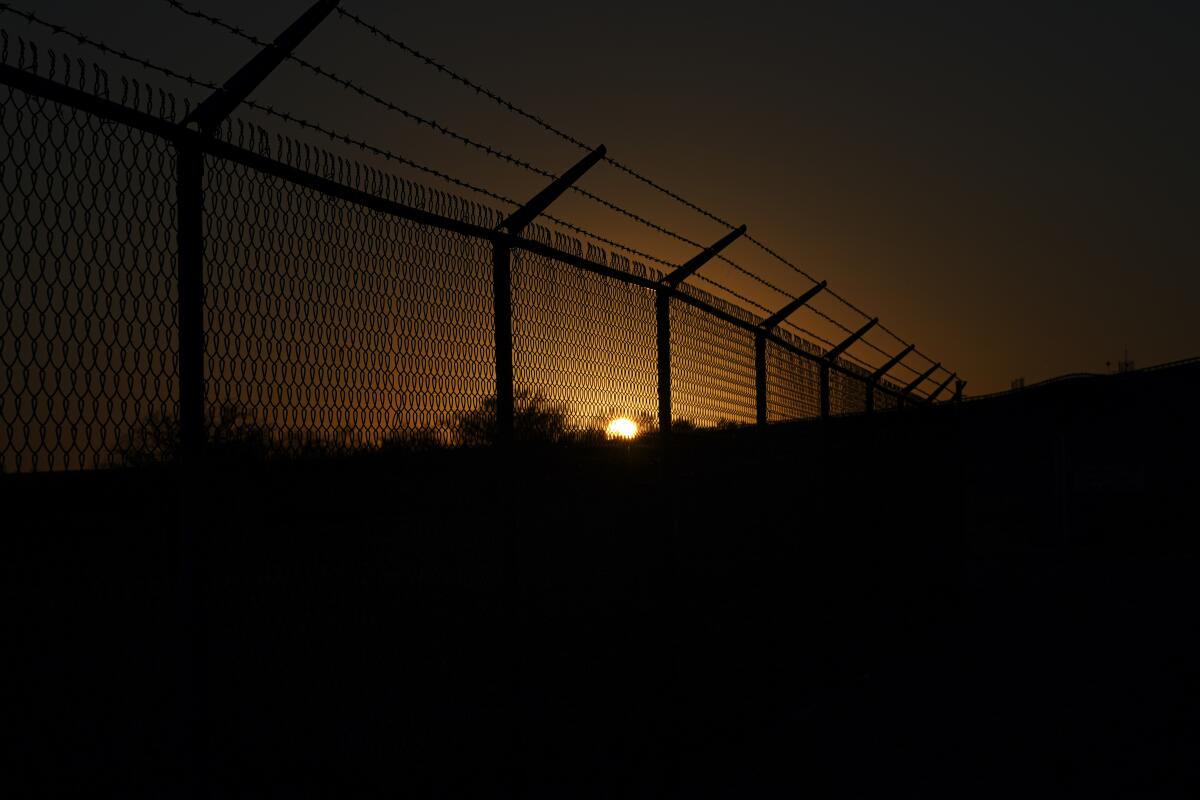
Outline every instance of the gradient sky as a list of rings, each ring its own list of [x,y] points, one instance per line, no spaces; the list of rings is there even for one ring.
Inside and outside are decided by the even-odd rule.
[[[1103,371],[1127,349],[1139,366],[1200,355],[1199,156],[1200,7],[1193,3],[1083,4],[997,3],[681,4],[618,3],[418,4],[343,0],[344,6],[591,144],[605,143],[613,156],[751,232],[971,381],[968,394],[1004,389],[1018,375],[1029,382],[1068,372]],[[300,53],[419,113],[557,172],[582,154],[334,16],[303,46]],[[26,0],[16,5],[198,77],[221,82],[253,52],[252,48],[155,0]],[[256,96],[515,197],[528,196],[544,182],[439,140],[428,131],[337,91],[291,65],[274,74]],[[724,229],[602,166],[584,180],[587,187],[696,240],[715,241]],[[556,207],[561,216],[671,260],[685,259],[691,251],[576,197]],[[189,2],[270,39],[309,4],[306,0]],[[734,259],[796,295],[810,283],[742,242],[729,250]],[[772,308],[787,300],[718,264],[709,274]],[[78,45],[38,30],[33,38],[111,65]],[[862,320],[826,299],[819,305],[854,329]],[[802,314],[796,321],[832,339],[838,333]],[[29,30],[18,19],[0,14],[0,25],[14,34]],[[899,349],[886,335],[873,338],[885,350]],[[879,355],[858,349],[864,360],[879,363]]]

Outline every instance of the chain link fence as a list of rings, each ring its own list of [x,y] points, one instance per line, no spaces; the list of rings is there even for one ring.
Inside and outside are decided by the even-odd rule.
[[[119,461],[130,433],[177,402],[174,164],[171,144],[157,136],[0,84],[0,187],[4,212],[0,214],[0,443],[0,466],[6,472],[89,469]],[[156,97],[149,92],[124,97],[126,102],[148,114]]]
[[[235,442],[271,452],[477,445],[495,441],[497,374],[493,259],[502,213],[376,170],[253,126],[234,122],[203,144],[203,405],[209,443]],[[0,239],[4,262],[0,280],[0,465],[7,473],[90,469],[173,459],[181,448],[177,153],[188,132],[178,122],[184,111],[169,95],[126,81],[116,99],[104,72],[54,57],[29,60],[22,45],[18,65],[5,64],[0,93],[0,182],[4,192]],[[535,224],[510,243],[514,426],[537,438],[601,438],[612,419],[629,418],[645,432],[657,430],[664,410],[658,391],[659,370],[670,368],[670,418],[678,431],[820,417],[822,349],[789,333],[771,332],[760,377],[756,360],[757,315],[684,283],[670,292],[669,366],[661,363],[656,346],[656,295],[663,274],[591,241]],[[869,375],[840,359],[829,366],[829,414],[867,412]],[[897,387],[881,382],[873,393],[875,409],[896,407]]]
[[[654,427],[657,406],[654,293],[642,286],[574,268],[566,263],[534,253],[516,252],[512,266],[514,390],[519,404],[543,403],[563,416],[567,429],[586,435],[602,434],[612,419],[631,419],[643,429]],[[534,226],[528,233],[533,239],[631,275],[657,280],[658,274],[641,264],[541,226]]]
[[[221,159],[209,158],[206,173],[205,285],[207,401],[210,407],[239,410],[283,448],[321,446],[341,449],[379,446],[418,435],[443,444],[454,441],[456,420],[480,406],[495,388],[489,243],[367,209]],[[466,204],[458,209],[475,222],[495,224],[494,212]],[[361,185],[380,176],[362,172],[338,177]],[[445,197],[429,194],[425,205],[447,206]],[[345,162],[327,161],[326,166],[344,170]]]

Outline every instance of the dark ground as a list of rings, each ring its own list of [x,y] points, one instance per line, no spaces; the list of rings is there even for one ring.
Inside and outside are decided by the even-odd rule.
[[[1195,499],[1200,494],[1195,407],[1200,367],[1065,382],[950,408],[773,428],[767,438],[738,430],[682,436],[669,464],[650,445],[524,450],[506,459],[486,450],[271,466],[214,464],[185,503],[199,544],[205,651],[181,658],[177,475],[168,470],[0,478],[5,639],[4,717],[15,765],[2,780],[23,788],[7,796],[179,796],[184,783],[202,774],[215,797],[504,796],[953,797],[1194,797],[1200,788],[1200,673]],[[180,663],[196,663],[207,702],[189,707]],[[188,714],[202,722],[200,739],[185,737]]]

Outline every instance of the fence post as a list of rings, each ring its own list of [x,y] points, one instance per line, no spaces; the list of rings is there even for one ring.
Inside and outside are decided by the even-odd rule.
[[[910,353],[915,349],[915,345],[909,344],[903,350],[892,357],[872,374],[867,385],[867,413],[873,413],[875,409],[875,392],[878,382],[882,380],[887,373],[898,364]],[[896,408],[901,408],[903,400],[898,400]]]
[[[661,441],[665,444],[670,434],[672,409],[671,404],[670,341],[670,297],[682,281],[720,253],[726,247],[746,232],[746,226],[742,225],[728,233],[712,246],[694,256],[687,262],[661,278],[656,293],[656,314],[658,365],[659,430]]]
[[[178,741],[180,761],[191,795],[198,797],[207,795],[207,689],[205,655],[205,621],[203,611],[203,571],[198,520],[200,464],[206,438],[204,357],[203,188],[204,154],[195,144],[182,137],[175,142],[176,172],[177,328],[178,414],[182,468],[179,486],[179,537],[177,545],[178,615],[177,665],[179,682]]]
[[[497,238],[493,244],[493,285],[496,380],[495,406],[496,412],[496,442],[502,446],[512,443],[514,422],[514,395],[511,284],[511,247],[507,238]]]
[[[656,292],[657,369],[658,383],[658,419],[660,438],[665,442],[671,431],[672,405],[671,391],[670,332],[670,294],[666,288],[658,288]]]
[[[177,244],[179,256],[178,292],[179,406],[181,448],[185,458],[194,459],[204,447],[206,421],[204,360],[203,189],[204,154],[202,146],[189,132],[176,140],[177,176]],[[194,124],[203,137],[213,136],[226,119],[245,99],[338,5],[338,0],[318,0],[270,44],[262,49],[217,90],[200,103],[183,121],[183,125]]]
[[[819,390],[820,394],[820,418],[824,420],[828,419],[830,412],[830,395],[829,378],[830,368],[828,362],[823,361],[820,366]]]
[[[756,397],[756,424],[761,428],[767,425],[767,393],[766,370],[766,336],[764,331],[759,330],[755,332],[755,375]]]
[[[338,0],[319,0],[197,107],[182,122],[183,129],[175,142],[177,175],[176,196],[178,264],[177,278],[179,413],[180,441],[184,466],[180,490],[180,531],[179,552],[182,654],[181,674],[186,705],[181,716],[183,748],[192,796],[209,796],[210,733],[207,707],[206,624],[203,599],[206,589],[205,554],[199,521],[201,468],[199,462],[206,440],[204,293],[204,140],[215,135],[221,125],[236,108],[336,7]]]
[[[601,145],[555,179],[527,202],[519,207],[497,226],[498,235],[493,240],[493,286],[496,380],[496,425],[495,429],[496,443],[503,446],[512,442],[514,423],[514,393],[511,292],[511,251],[514,237],[519,236],[530,223],[606,155],[606,148]]]
[[[177,285],[179,399],[178,406],[181,449],[185,460],[194,461],[204,449],[206,433],[204,341],[203,214],[204,205],[203,188],[204,157],[202,151],[191,143],[180,141],[176,145],[177,174],[176,181],[178,270]]]
[[[756,358],[756,419],[758,426],[763,427],[767,422],[766,399],[766,360],[765,356],[766,336],[785,320],[789,316],[798,310],[827,288],[827,281],[820,281],[800,296],[794,299],[778,311],[760,322],[755,334]]]
[[[834,364],[841,355],[853,344],[860,339],[878,323],[878,318],[873,318],[826,353],[822,361],[821,372],[821,419],[827,419],[830,413],[829,388],[829,377],[830,365]]]
[[[767,426],[767,333],[774,330],[785,320],[826,289],[828,283],[822,281],[759,323],[754,338],[756,419],[759,427]]]

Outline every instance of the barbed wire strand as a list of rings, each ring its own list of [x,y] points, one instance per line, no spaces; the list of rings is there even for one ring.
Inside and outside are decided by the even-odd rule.
[[[507,110],[530,121],[560,139],[579,148],[588,150],[593,149],[581,140],[556,127],[540,116],[528,111],[397,38],[358,15],[339,6],[334,10],[341,16],[462,85],[491,100]],[[604,160],[612,166],[707,218],[730,229],[737,226],[691,201],[610,156]],[[770,256],[815,284],[819,282],[815,277],[752,235],[746,234],[744,238]],[[872,319],[871,315],[834,290],[827,288],[825,292],[865,319]],[[876,327],[907,348],[909,343],[881,321]],[[912,351],[931,364],[936,363],[917,348]],[[864,340],[867,344],[889,359],[892,355]],[[686,240],[695,246],[702,246]],[[835,322],[844,330],[849,330]]]
[[[558,179],[557,174],[506,152],[457,132],[435,121],[412,112],[368,90],[356,83],[294,54],[289,54],[286,58],[315,74],[388,110],[397,113],[418,124],[427,126],[436,132],[482,152],[532,173],[551,180]],[[569,189],[615,212],[625,216],[657,232],[699,249],[704,249],[704,245],[624,208],[573,183]],[[270,43],[213,15],[186,7],[177,0],[162,0],[183,14],[202,20],[261,48],[271,47]],[[763,285],[785,296],[789,293],[724,257],[727,263]]]
[[[519,207],[521,203],[511,198],[338,131],[270,105],[247,99],[243,103],[248,107],[287,123],[312,131],[328,138],[435,177],[443,181],[513,207]],[[0,3],[0,13],[9,12],[51,32],[71,39],[80,44],[161,75],[210,92],[226,91],[220,85],[150,61],[45,19],[7,3]],[[606,245],[671,269],[677,265],[549,214],[542,214],[544,218],[562,227]],[[696,275],[695,277],[770,315],[771,309],[706,276]],[[789,322],[788,327],[832,347],[832,343],[815,333]],[[764,284],[786,295],[781,289],[759,279]],[[740,265],[730,264],[741,271]]]
[[[522,204],[516,200],[400,155],[282,110],[253,100],[244,100],[246,106],[280,120],[317,133],[338,142],[350,145],[385,159],[422,172],[451,184],[513,207],[518,207]],[[10,12],[46,29],[52,33],[65,36],[83,45],[196,88],[200,88],[210,92],[224,92],[223,86],[158,64],[41,18],[34,14],[0,2],[0,12]],[[675,268],[677,265],[549,214],[542,214],[544,218],[562,227],[588,237],[596,241],[669,268]]]
[[[552,180],[558,177],[555,173],[494,147],[457,132],[433,120],[410,111],[368,90],[359,84],[295,54],[287,54],[286,59],[325,79],[386,109],[486,154],[532,173]],[[659,233],[699,249],[705,249],[702,244],[656,223],[593,193],[573,183],[569,189],[608,209],[627,217]],[[207,23],[260,48],[272,47],[270,43],[241,28],[213,15],[187,7],[177,0],[162,0],[179,12]],[[792,297],[790,293],[723,255],[719,259],[744,275],[784,297]],[[811,311],[848,334],[853,333],[849,328],[814,307],[810,307]],[[891,357],[888,353],[864,338],[862,342],[886,358]],[[638,252],[639,257],[660,261],[647,254]],[[585,233],[598,240],[603,239],[592,233]],[[617,244],[622,250],[630,248]],[[767,308],[756,303],[759,308]]]

